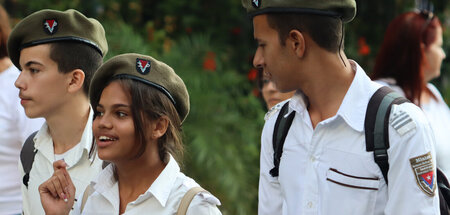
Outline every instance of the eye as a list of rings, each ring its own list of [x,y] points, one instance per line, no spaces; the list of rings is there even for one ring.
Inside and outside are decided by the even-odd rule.
[[[122,118],[128,116],[128,114],[124,112],[120,111],[119,111],[116,113],[119,118]]]
[[[99,116],[100,117],[104,115],[104,113],[100,111],[95,111],[94,116],[94,118]]]
[[[39,70],[37,69],[31,68],[29,69],[30,73],[34,74],[39,72]]]

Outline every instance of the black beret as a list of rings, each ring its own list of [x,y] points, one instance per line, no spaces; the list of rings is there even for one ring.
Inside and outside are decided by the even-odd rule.
[[[88,18],[78,11],[71,9],[64,11],[45,9],[36,12],[26,17],[17,24],[13,29],[8,40],[8,50],[9,56],[16,67],[20,68],[19,60],[20,58],[20,53],[23,48],[48,43],[62,41],[74,41],[83,43],[92,47],[96,50],[103,56],[107,53],[108,47],[103,26],[96,19]]]

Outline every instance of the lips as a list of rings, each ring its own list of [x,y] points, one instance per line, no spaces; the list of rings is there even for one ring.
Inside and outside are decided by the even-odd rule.
[[[111,135],[100,135],[99,137],[98,135],[97,142],[97,146],[100,148],[106,147],[112,144],[119,139]]]
[[[31,101],[31,98],[26,96],[24,96],[21,94],[19,94],[19,98],[21,99],[21,105],[24,105],[30,101]]]

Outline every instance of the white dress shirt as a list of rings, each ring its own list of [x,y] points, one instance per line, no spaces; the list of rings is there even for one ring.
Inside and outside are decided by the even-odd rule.
[[[13,85],[19,75],[19,71],[15,66],[11,66],[7,69],[0,72],[0,158],[0,215],[20,214],[22,210],[21,186],[22,180],[17,164],[19,159],[20,151],[24,142],[29,135],[40,128],[44,122],[43,118],[34,119],[30,119],[26,116],[23,108],[20,103],[19,93],[19,89]]]
[[[48,127],[45,122],[34,138],[35,143],[35,147],[37,150],[30,174],[28,188],[22,184],[23,208],[25,215],[43,215],[45,214],[41,203],[38,188],[42,183],[50,178],[53,174],[53,162],[55,161],[55,157],[52,138],[48,132]],[[76,196],[83,192],[92,179],[101,171],[102,162],[96,155],[89,158],[89,153],[93,140],[92,127],[93,115],[93,111],[91,107],[87,122],[80,141],[76,146],[69,150],[64,159],[68,166],[67,169],[76,188]],[[19,160],[19,168],[23,178],[24,172],[22,165]]]
[[[292,98],[289,104],[290,111],[297,111],[285,141],[279,169],[279,177],[273,177],[268,173],[273,167],[273,153],[272,136],[277,115],[269,112],[262,134],[260,170],[258,215],[271,215],[275,214],[292,215],[314,214],[325,215],[336,215],[403,214],[439,214],[439,201],[436,189],[432,196],[426,194],[419,186],[409,159],[430,153],[432,158],[428,161],[435,163],[434,138],[429,125],[424,115],[418,107],[410,103],[392,106],[389,127],[390,148],[388,150],[390,168],[388,175],[389,186],[387,186],[379,167],[374,161],[373,152],[367,152],[365,143],[364,122],[367,105],[370,98],[381,85],[371,81],[362,69],[355,62],[350,61],[356,73],[336,115],[320,122],[313,129],[303,96],[297,92]],[[400,115],[409,117],[412,121],[394,129],[393,125]]]
[[[436,152],[437,166],[443,171],[446,176],[450,179],[450,110],[439,92],[433,84],[429,83],[428,82],[427,87],[433,94],[438,100],[431,98],[429,102],[425,104],[421,104],[421,107],[430,123],[433,130],[436,141]],[[394,79],[388,78],[390,79],[385,79],[375,80],[380,84],[388,86],[395,90],[404,96],[404,92],[401,88],[397,86]]]
[[[131,202],[126,206],[125,215],[140,215],[144,214],[165,215],[173,215],[177,212],[181,199],[190,188],[199,186],[194,180],[181,173],[179,166],[171,155],[169,162],[157,178],[145,193],[140,195],[136,200]],[[94,215],[115,215],[119,214],[120,201],[118,183],[114,176],[114,169],[113,165],[108,165],[92,183],[94,191],[87,199],[83,211],[80,211],[81,205],[81,201],[77,201],[73,214]],[[218,199],[209,193],[201,192],[194,197],[187,211],[187,215],[220,215],[221,213],[216,206],[221,204]],[[82,199],[82,196],[78,196],[80,200]]]

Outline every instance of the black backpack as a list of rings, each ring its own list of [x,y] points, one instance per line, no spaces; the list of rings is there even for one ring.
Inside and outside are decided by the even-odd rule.
[[[389,141],[388,126],[391,109],[392,104],[399,104],[410,101],[394,92],[391,88],[384,86],[376,91],[369,101],[364,123],[365,129],[366,151],[374,151],[374,160],[380,168],[386,183],[388,185],[388,180],[387,176],[389,168],[387,149],[389,148]],[[274,166],[270,171],[271,177],[277,177],[279,174],[279,167],[280,161],[283,151],[284,142],[295,115],[295,111],[291,112],[287,117],[283,117],[288,113],[288,101],[282,107],[276,121],[273,134]],[[442,215],[450,215],[450,211],[449,207],[450,203],[450,185],[445,175],[437,168],[437,183],[439,191],[440,210]]]

